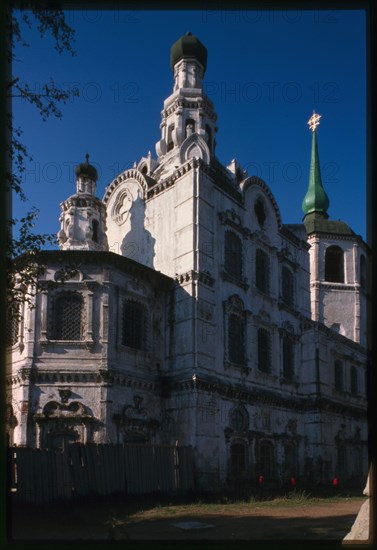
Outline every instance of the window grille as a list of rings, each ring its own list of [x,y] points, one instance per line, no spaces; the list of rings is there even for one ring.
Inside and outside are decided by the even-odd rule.
[[[56,298],[55,305],[53,335],[53,339],[60,340],[83,340],[84,324],[84,316],[83,299],[81,295],[72,293],[66,293]]]
[[[225,271],[230,275],[238,279],[242,279],[242,265],[243,261],[242,254],[242,243],[239,237],[232,232],[228,231],[225,234]]]
[[[283,375],[285,379],[290,380],[294,379],[294,343],[288,338],[284,338],[282,347],[283,365]]]
[[[284,446],[285,467],[285,471],[287,476],[293,476],[297,475],[297,449],[295,445],[293,444],[288,444]]]
[[[124,301],[123,308],[123,314],[122,341],[123,345],[136,349],[143,350],[146,346],[146,325],[145,327],[146,320],[145,307],[135,302],[128,301]]]
[[[358,377],[357,370],[355,366],[353,366],[351,367],[350,378],[350,384],[351,394],[353,395],[357,395],[358,391]]]
[[[8,304],[7,308],[6,321],[6,346],[12,346],[16,344],[18,340],[19,334],[20,314],[20,310],[19,303],[15,302]]]
[[[274,467],[273,448],[272,444],[268,442],[263,442],[260,444],[259,455],[259,473],[266,478],[272,478],[274,474]]]
[[[271,370],[271,345],[270,336],[269,332],[265,329],[258,329],[258,369],[262,372],[269,373]]]
[[[244,443],[239,442],[232,444],[231,449],[231,468],[232,474],[237,476],[246,474],[246,448]]]
[[[294,303],[294,277],[291,271],[288,268],[284,267],[282,269],[282,299],[285,304],[292,307]]]
[[[340,247],[336,246],[331,246],[326,249],[325,258],[325,280],[329,282],[335,282],[344,283],[344,255],[343,251]]]
[[[243,364],[245,360],[245,347],[244,326],[244,322],[243,318],[239,316],[234,314],[230,314],[228,318],[228,355],[229,361],[235,363],[239,364]]]
[[[339,391],[343,391],[343,382],[344,384],[343,375],[343,365],[341,361],[339,360],[335,360],[334,367],[334,377],[335,389]]]
[[[267,255],[264,251],[258,249],[256,252],[256,285],[257,289],[266,294],[270,293],[269,292],[269,259]]]

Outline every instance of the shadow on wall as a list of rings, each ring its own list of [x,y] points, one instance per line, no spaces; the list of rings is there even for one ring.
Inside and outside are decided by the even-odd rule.
[[[149,267],[153,268],[153,262],[155,254],[155,240],[149,231],[144,227],[145,219],[145,204],[141,197],[138,195],[130,210],[130,230],[124,238],[120,247],[120,251],[122,255]]]

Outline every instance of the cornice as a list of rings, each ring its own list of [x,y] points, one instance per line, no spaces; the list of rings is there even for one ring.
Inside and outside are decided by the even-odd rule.
[[[329,398],[318,397],[318,398],[303,395],[294,397],[290,396],[285,397],[278,393],[268,390],[263,390],[255,388],[251,389],[230,384],[218,379],[207,379],[196,375],[190,379],[176,380],[172,382],[172,389],[179,392],[184,391],[204,391],[216,394],[226,398],[239,400],[245,403],[280,407],[286,409],[295,410],[303,413],[316,411],[322,413],[326,413],[330,411],[336,414],[350,414],[360,418],[366,417],[367,413],[367,404],[364,406],[359,406],[347,403],[340,403]]]

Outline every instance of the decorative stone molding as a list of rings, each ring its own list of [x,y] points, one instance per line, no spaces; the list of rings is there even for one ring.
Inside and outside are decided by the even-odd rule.
[[[270,189],[266,183],[260,178],[256,176],[252,176],[245,179],[241,184],[241,189],[244,195],[245,195],[249,187],[254,186],[260,187],[269,198],[273,206],[277,220],[278,226],[279,231],[282,226],[282,222],[279,208],[273,195]]]
[[[104,195],[103,200],[103,204],[107,205],[114,192],[119,185],[129,179],[133,179],[137,181],[140,185],[142,189],[143,193],[142,199],[145,200],[147,196],[149,184],[146,178],[139,170],[135,169],[129,169],[117,176],[113,181],[107,188]]]
[[[187,272],[182,274],[176,274],[175,279],[175,283],[182,285],[187,282],[198,281],[210,287],[213,287],[215,280],[207,271],[191,270]]]
[[[201,136],[195,133],[186,138],[184,142],[180,145],[179,156],[180,164],[182,164],[191,159],[191,158],[200,159],[207,164],[210,162],[211,154],[208,146],[205,141]]]
[[[110,215],[117,225],[121,225],[125,223],[128,219],[134,198],[130,192],[126,187],[125,189],[121,190],[116,198]]]
[[[240,365],[242,364],[235,363],[228,361],[224,361],[224,370],[234,369],[239,370],[242,374],[247,375],[249,375],[252,369],[251,368],[246,366],[246,364]],[[245,358],[245,362],[247,361]]]
[[[218,213],[218,217],[222,225],[227,225],[239,232],[242,236],[247,237],[252,235],[252,231],[248,228],[243,226],[240,216],[239,217],[234,209],[229,209]]]
[[[156,419],[150,417],[147,408],[141,406],[144,397],[135,395],[133,398],[134,402],[134,405],[126,405],[124,406],[121,414],[113,414],[113,421],[116,425],[118,432],[120,432],[126,442],[128,438],[136,435],[143,438],[148,441],[152,435],[153,435],[160,424]]]
[[[249,289],[250,285],[248,283],[248,279],[245,277],[239,278],[235,277],[227,272],[224,268],[224,266],[221,266],[220,275],[222,279],[242,288],[245,292]]]
[[[283,396],[280,392],[258,387],[257,389],[246,388],[234,384],[230,384],[218,379],[203,378],[196,375],[194,379],[172,380],[172,391],[185,392],[196,390],[216,394],[230,399],[234,399],[249,404],[263,404],[267,406],[276,406],[289,410],[305,412],[315,410],[326,414],[331,411],[337,414],[352,414],[358,420],[366,417],[365,407],[339,403],[329,398],[319,398],[292,396],[290,398]]]

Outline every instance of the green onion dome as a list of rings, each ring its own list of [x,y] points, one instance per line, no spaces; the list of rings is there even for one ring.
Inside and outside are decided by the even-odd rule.
[[[171,50],[170,61],[172,70],[177,62],[183,58],[194,58],[198,60],[203,67],[204,71],[206,70],[207,60],[207,50],[205,46],[200,42],[198,38],[194,36],[190,31],[180,38],[172,45]]]

